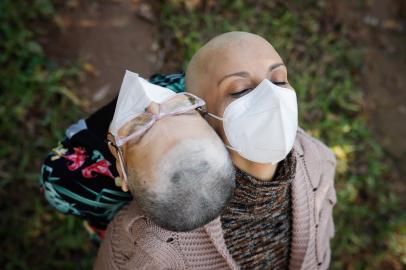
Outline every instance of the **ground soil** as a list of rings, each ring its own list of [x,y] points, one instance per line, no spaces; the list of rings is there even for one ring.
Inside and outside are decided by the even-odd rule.
[[[362,69],[359,75],[360,86],[364,93],[365,109],[369,127],[376,136],[396,169],[392,174],[396,189],[403,198],[406,190],[406,70],[406,2],[401,0],[374,0],[366,1],[362,4],[357,1],[343,1],[335,0],[329,2],[328,9],[335,14],[336,21],[345,25],[349,32],[350,38],[354,45],[361,48],[364,54]]]
[[[52,28],[50,35],[42,39],[46,52],[51,59],[60,64],[83,63],[85,71],[74,92],[82,99],[89,101],[90,106],[89,111],[95,110],[116,95],[119,90],[124,73],[126,69],[136,72],[143,76],[147,77],[158,71],[162,63],[158,42],[157,29],[154,16],[148,5],[134,1],[116,1],[69,1],[65,2],[58,8],[56,22],[57,27]]]
[[[157,21],[148,2],[116,0],[112,1],[71,1],[66,2],[58,11],[57,26],[50,35],[43,40],[47,54],[59,64],[68,64],[78,59],[84,63],[86,72],[75,90],[78,96],[89,101],[91,105],[88,111],[93,111],[108,101],[118,92],[125,69],[129,69],[146,77],[161,70],[167,70],[163,65],[164,56],[159,46],[159,34]],[[396,170],[393,174],[400,194],[405,193],[406,155],[406,50],[406,27],[405,20],[406,2],[401,0],[392,0],[346,1],[332,0],[326,2],[326,10],[337,23],[345,25],[349,30],[349,35],[354,45],[361,48],[364,52],[363,67],[359,75],[359,83],[365,95],[365,108],[369,126],[384,147],[387,154],[395,165]]]

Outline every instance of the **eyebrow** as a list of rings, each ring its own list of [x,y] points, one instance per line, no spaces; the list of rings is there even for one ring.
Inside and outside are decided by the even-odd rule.
[[[277,68],[281,66],[285,66],[285,64],[283,63],[277,63],[272,65],[271,65],[268,70],[269,71],[267,72],[272,71]]]
[[[217,84],[218,87],[221,83],[223,81],[227,78],[234,76],[236,76],[246,78],[250,76],[250,73],[246,71],[242,71],[238,72],[226,75],[220,79],[218,83]],[[268,70],[268,72],[272,71],[277,68],[281,66],[284,66],[284,63],[277,63],[272,65],[271,65]]]

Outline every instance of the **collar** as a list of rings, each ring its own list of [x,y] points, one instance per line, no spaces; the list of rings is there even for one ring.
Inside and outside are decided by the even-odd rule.
[[[309,215],[310,203],[310,196],[307,185],[310,180],[305,168],[304,159],[304,153],[302,145],[299,138],[304,132],[300,127],[298,130],[293,148],[296,156],[296,167],[295,176],[292,183],[292,239],[290,255],[289,269],[295,269],[300,268],[306,255],[310,238],[310,219]],[[238,269],[236,263],[227,249],[224,238],[224,234],[221,225],[220,216],[211,222],[203,226],[206,232],[217,250],[226,261],[231,269]]]

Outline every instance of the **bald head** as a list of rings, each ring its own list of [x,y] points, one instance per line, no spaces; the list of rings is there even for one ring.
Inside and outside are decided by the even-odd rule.
[[[253,65],[260,59],[269,59],[271,57],[282,62],[279,56],[270,43],[265,39],[258,35],[246,32],[228,32],[215,37],[207,42],[204,46],[200,48],[192,58],[188,65],[185,78],[186,90],[204,98],[208,91],[205,89],[208,81],[213,81],[220,70],[236,70],[243,63],[248,66]]]
[[[234,169],[225,147],[219,137],[196,110],[179,115],[164,117],[158,121],[140,138],[129,140],[122,148],[128,180],[128,188],[139,206],[150,219],[163,228],[174,231],[188,231],[204,225],[216,218],[227,204],[232,195],[235,186],[234,177]],[[124,136],[133,133],[133,128],[137,125],[138,121],[129,121],[127,125],[123,128]],[[117,157],[117,168],[121,168]],[[152,112],[153,108],[148,107],[148,111]]]
[[[231,198],[235,187],[233,166],[223,146],[207,140],[186,139],[175,145],[158,163],[154,175],[142,173],[143,171],[130,166],[128,171],[129,179],[129,187],[131,192],[141,209],[157,224],[166,229],[174,231],[189,231],[204,225],[219,216],[221,212]]]
[[[276,84],[286,88],[291,88],[288,82],[287,75],[287,70],[281,58],[269,42],[262,37],[255,34],[244,32],[229,32],[220,35],[212,39],[200,49],[196,53],[191,60],[186,71],[185,81],[186,87],[186,91],[193,93],[205,100],[207,109],[210,113],[221,117],[229,104],[249,92],[265,79],[269,80]],[[223,123],[211,117],[206,117],[208,122],[219,135],[226,144],[229,144],[224,132]],[[230,154],[234,164],[238,163],[238,156],[235,151],[231,151]]]

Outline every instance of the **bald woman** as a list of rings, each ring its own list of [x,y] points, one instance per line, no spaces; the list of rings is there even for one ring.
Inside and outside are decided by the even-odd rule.
[[[328,269],[330,261],[330,240],[334,233],[332,210],[336,202],[334,185],[335,157],[324,144],[306,134],[297,124],[297,108],[295,92],[288,80],[287,70],[282,59],[268,41],[258,35],[242,32],[233,32],[220,35],[209,41],[194,55],[186,71],[186,90],[200,97],[207,103],[201,113],[228,149],[235,171],[236,186],[233,197],[219,216],[207,224],[187,232],[176,232],[163,229],[142,213],[136,201],[132,201],[118,213],[108,227],[106,238],[102,243],[93,269]]]

